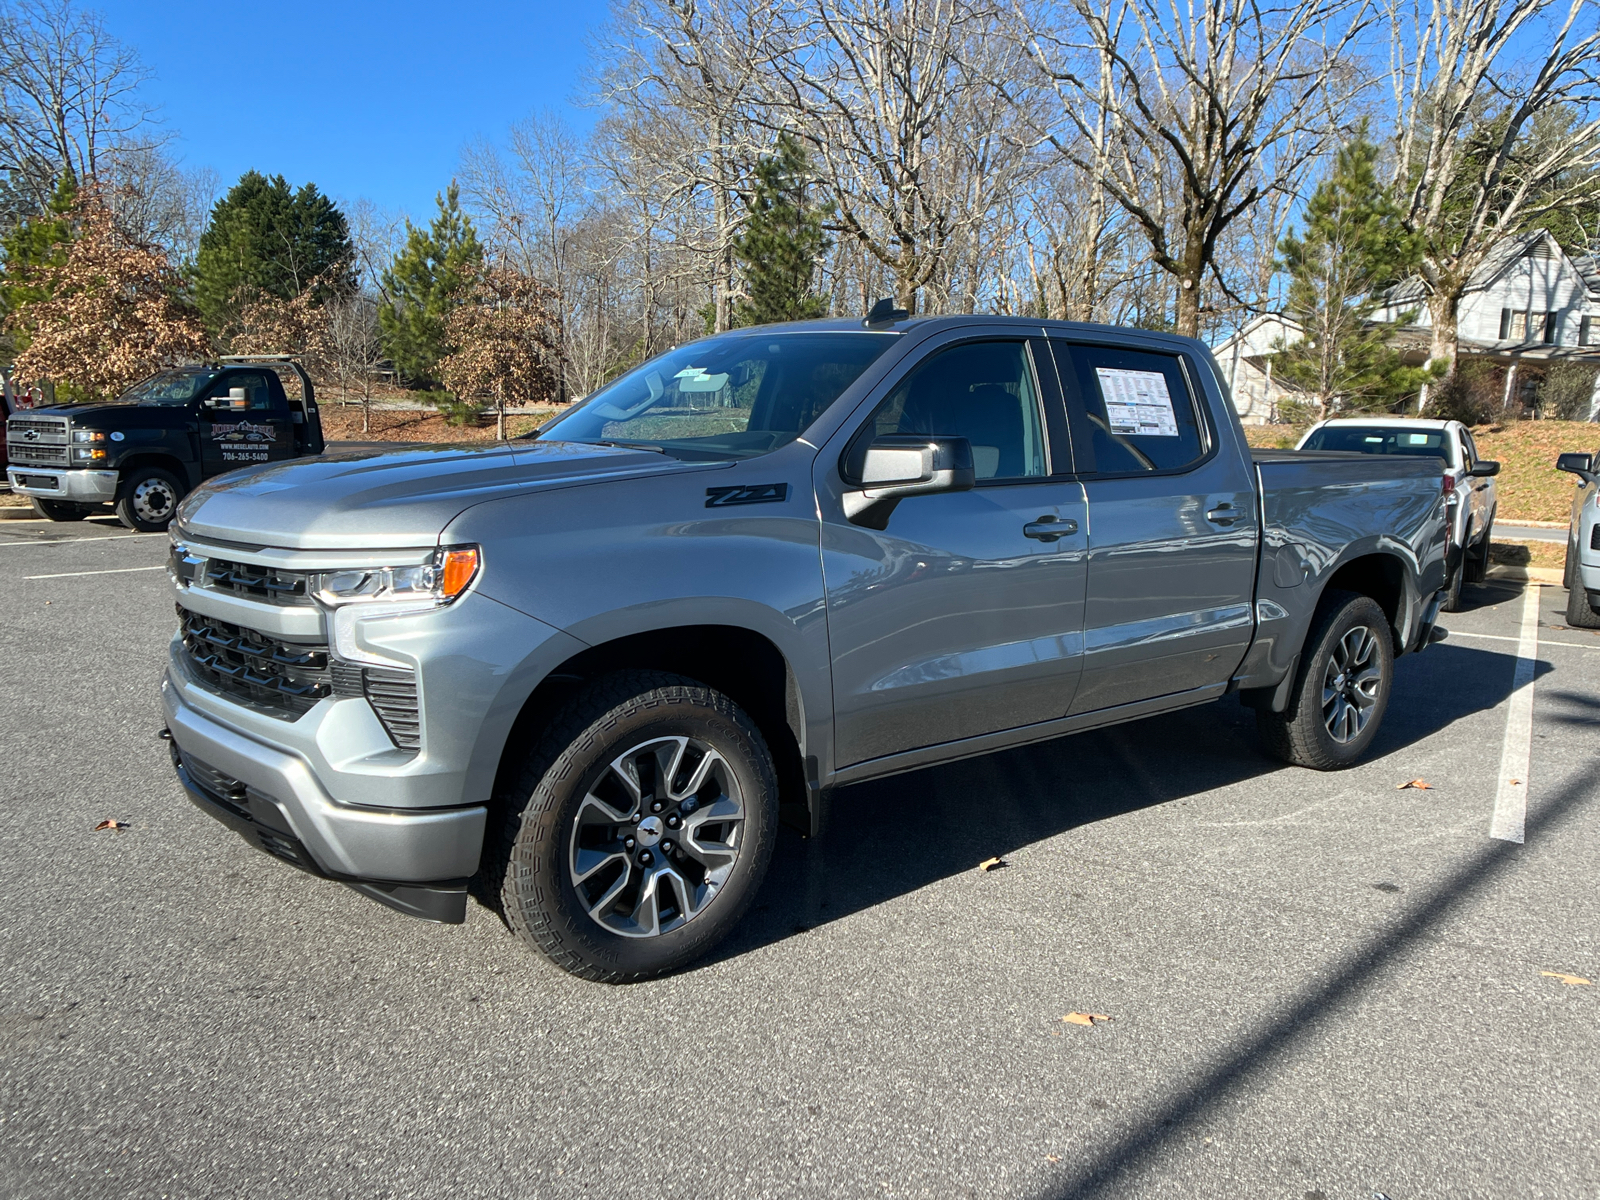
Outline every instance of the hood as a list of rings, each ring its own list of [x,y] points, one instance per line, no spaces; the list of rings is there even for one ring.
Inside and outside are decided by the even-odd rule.
[[[201,485],[181,505],[176,522],[187,534],[255,545],[299,549],[377,549],[431,546],[451,520],[473,505],[511,495],[584,482],[705,469],[706,463],[685,463],[655,452],[570,442],[527,441],[481,447],[426,445],[399,451],[326,455],[233,472]]]
[[[11,415],[22,416],[38,415],[56,417],[67,417],[79,422],[85,417],[109,413],[114,413],[120,418],[131,412],[152,411],[169,413],[175,410],[169,407],[164,409],[153,406],[148,410],[134,404],[112,401],[106,402],[59,405],[17,410]]]

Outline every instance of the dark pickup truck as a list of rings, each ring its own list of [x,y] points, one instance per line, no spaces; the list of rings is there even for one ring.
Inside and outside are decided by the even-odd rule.
[[[1268,751],[1321,770],[1355,763],[1379,731],[1398,657],[1429,645],[1446,578],[1447,528],[1437,460],[1286,451],[1253,455],[1204,345],[1145,331],[1000,318],[900,316],[743,329],[675,348],[623,376],[530,438],[477,448],[437,446],[261,467],[195,490],[173,525],[171,569],[179,616],[163,690],[164,720],[182,783],[199,806],[273,856],[421,918],[462,921],[470,888],[559,966],[594,980],[640,979],[689,962],[723,937],[756,893],[783,818],[814,832],[835,787],[1233,696],[1256,709]]]
[[[127,527],[149,533],[166,529],[183,497],[206,479],[241,467],[321,454],[324,444],[313,384],[301,365],[291,358],[274,356],[225,358],[214,363],[173,368],[146,378],[111,403],[63,405],[19,411],[6,419],[7,474],[14,492],[31,497],[39,515],[57,521],[78,521],[108,503]],[[291,370],[300,381],[300,397],[288,396],[279,370]]]

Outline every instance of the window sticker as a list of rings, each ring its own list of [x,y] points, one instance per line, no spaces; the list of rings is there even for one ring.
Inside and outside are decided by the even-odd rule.
[[[1179,437],[1172,401],[1164,374],[1157,372],[1098,367],[1096,371],[1112,432],[1121,435],[1168,437]]]
[[[1407,443],[1411,445],[1421,445],[1425,446],[1430,444],[1430,434],[1425,434],[1411,433],[1406,435]]]

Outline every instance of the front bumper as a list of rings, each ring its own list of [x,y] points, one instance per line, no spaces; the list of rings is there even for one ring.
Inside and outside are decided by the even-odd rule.
[[[484,805],[438,810],[374,809],[340,805],[329,797],[303,760],[225,727],[184,702],[169,680],[163,686],[164,713],[172,742],[173,762],[183,786],[196,804],[261,849],[310,873],[340,880],[393,907],[435,920],[458,921],[464,917],[466,881],[477,869],[487,814]]]
[[[112,503],[116,498],[119,472],[112,470],[99,470],[9,466],[7,472],[12,490],[19,494],[40,498],[79,503]]]

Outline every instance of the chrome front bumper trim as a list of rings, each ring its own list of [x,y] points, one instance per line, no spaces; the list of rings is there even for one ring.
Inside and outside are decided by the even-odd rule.
[[[116,499],[118,476],[117,471],[9,466],[7,472],[12,489],[16,493],[40,498],[82,503],[110,503]]]

